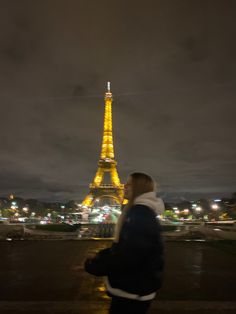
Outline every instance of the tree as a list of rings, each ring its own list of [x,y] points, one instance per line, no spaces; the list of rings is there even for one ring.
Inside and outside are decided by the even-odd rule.
[[[236,192],[235,192],[233,193],[232,194],[232,199],[236,204]]]
[[[77,208],[76,202],[73,200],[68,201],[65,205],[65,207],[68,211],[69,212],[74,212]]]

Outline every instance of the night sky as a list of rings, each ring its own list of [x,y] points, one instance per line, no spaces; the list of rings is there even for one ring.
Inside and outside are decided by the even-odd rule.
[[[109,0],[48,0],[32,1],[6,0],[0,2],[0,151],[0,195],[5,196],[11,193],[21,197],[57,201],[73,199],[82,200],[88,191],[88,186],[96,173],[102,138],[104,106],[103,99],[107,81],[111,81],[111,88],[114,96],[113,111],[113,129],[115,152],[120,178],[123,183],[131,171],[144,171],[152,175],[159,183],[160,193],[166,200],[229,196],[236,191],[236,39],[236,2],[228,0],[155,0],[151,1]]]

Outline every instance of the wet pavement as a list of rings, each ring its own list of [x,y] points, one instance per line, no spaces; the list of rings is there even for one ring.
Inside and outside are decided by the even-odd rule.
[[[106,295],[102,278],[91,276],[83,271],[83,263],[87,255],[91,254],[97,250],[109,246],[111,241],[102,241],[83,240],[79,241],[22,241],[0,242],[0,314],[21,313],[56,313],[78,313],[82,314],[91,313],[106,313],[109,306],[109,299]],[[212,313],[216,314],[229,313],[236,313],[236,257],[235,252],[222,249],[222,245],[213,245],[203,242],[166,242],[166,265],[164,286],[158,294],[157,299],[153,304],[150,313]]]

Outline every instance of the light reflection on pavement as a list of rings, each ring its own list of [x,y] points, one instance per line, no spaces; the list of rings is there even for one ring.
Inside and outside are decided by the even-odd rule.
[[[98,250],[110,245],[111,241],[24,241],[0,242],[1,257],[0,262],[0,301],[5,302],[11,301],[46,302],[80,302],[90,304],[103,304],[103,308],[96,307],[96,313],[107,313],[109,298],[106,294],[103,278],[91,276],[83,271],[83,264],[86,256],[93,254]],[[166,257],[165,282],[163,287],[156,298],[163,302],[170,300],[179,302],[189,300],[194,301],[235,301],[236,281],[235,256],[201,242],[166,242]]]

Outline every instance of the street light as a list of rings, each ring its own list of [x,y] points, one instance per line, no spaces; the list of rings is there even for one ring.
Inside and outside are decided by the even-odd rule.
[[[23,210],[26,214],[28,212],[28,208],[27,207],[23,207],[22,211]]]

